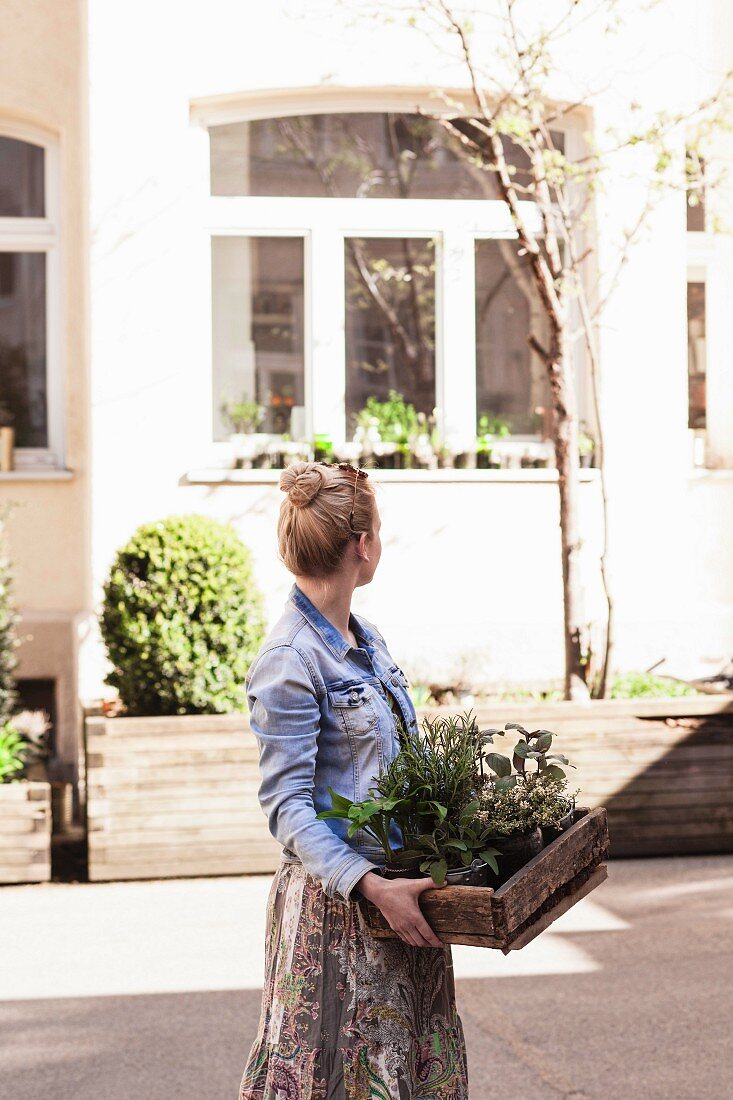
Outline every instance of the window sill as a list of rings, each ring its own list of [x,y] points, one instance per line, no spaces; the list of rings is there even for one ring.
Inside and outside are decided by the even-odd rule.
[[[494,470],[470,469],[407,470],[370,470],[369,475],[375,482],[386,483],[486,483],[512,483],[557,484],[557,473],[555,469],[519,469]],[[231,485],[278,484],[281,471],[276,469],[268,470],[221,469],[211,468],[190,471],[182,477],[181,485]],[[581,482],[593,482],[597,480],[599,471],[593,468],[582,468],[579,472]]]
[[[38,467],[17,468],[11,471],[0,471],[0,482],[41,481],[68,481],[74,477],[74,471],[62,468],[38,466]]]

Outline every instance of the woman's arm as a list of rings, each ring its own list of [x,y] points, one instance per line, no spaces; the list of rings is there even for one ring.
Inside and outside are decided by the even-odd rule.
[[[320,880],[327,895],[348,899],[356,882],[375,865],[356,852],[333,832],[325,821],[317,819],[313,799],[316,754],[320,724],[320,709],[315,686],[304,660],[292,646],[284,644],[265,651],[256,661],[247,678],[250,724],[259,744],[261,781],[258,792],[259,801],[268,818],[270,832],[278,841],[297,855],[308,872]]]

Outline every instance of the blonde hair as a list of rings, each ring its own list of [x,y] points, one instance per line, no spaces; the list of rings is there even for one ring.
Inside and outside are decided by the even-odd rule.
[[[375,511],[374,490],[367,478],[359,478],[355,491],[355,473],[314,462],[297,461],[285,468],[280,475],[279,487],[287,495],[280,508],[277,531],[280,558],[292,574],[314,577],[324,577],[337,569],[352,533],[371,532]],[[354,512],[351,529],[348,522],[353,504]]]

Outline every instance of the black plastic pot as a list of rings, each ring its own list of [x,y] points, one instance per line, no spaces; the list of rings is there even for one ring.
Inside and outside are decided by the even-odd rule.
[[[503,837],[492,837],[489,842],[491,846],[498,850],[500,854],[497,858],[499,869],[498,875],[489,869],[489,880],[488,885],[493,886],[501,885],[509,879],[540,851],[544,845],[542,830],[538,825],[534,830],[524,833],[513,833]]]
[[[542,834],[545,847],[558,837],[572,825],[574,821],[574,809],[571,807],[565,815],[560,820],[559,828],[552,826],[542,826]]]

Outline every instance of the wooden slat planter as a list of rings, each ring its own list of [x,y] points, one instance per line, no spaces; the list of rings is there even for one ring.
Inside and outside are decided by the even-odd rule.
[[[577,810],[578,819],[568,830],[546,847],[497,890],[485,887],[451,886],[425,891],[420,898],[420,905],[428,922],[443,942],[499,949],[506,953],[523,947],[607,877],[608,832],[605,808]],[[364,899],[361,903],[370,930],[378,939],[396,936],[381,913],[371,902]]]
[[[578,769],[567,769],[570,785],[581,788],[581,801],[590,807],[603,806],[607,809],[611,857],[733,852],[733,695],[674,698],[670,699],[601,701],[589,703],[507,704],[473,707],[482,728],[503,726],[506,721],[517,721],[530,729],[545,728],[558,734],[556,745]],[[510,735],[497,739],[493,748],[502,753],[514,745]],[[428,713],[455,713],[464,708],[453,706],[424,711]]]
[[[271,837],[257,799],[259,780],[257,745],[245,715],[163,718],[86,718],[89,872],[91,880],[272,872],[278,866],[280,845]],[[733,696],[704,696],[670,700],[596,702],[586,705],[570,703],[514,704],[473,708],[482,728],[516,720],[532,728],[546,727],[558,734],[557,747],[579,767],[568,775],[573,786],[581,787],[583,804],[607,807],[612,856],[733,851]],[[462,707],[424,708],[418,714],[457,713]],[[497,739],[496,749],[510,748],[510,737]]]
[[[0,883],[26,883],[51,881],[51,832],[52,824],[50,783],[43,781],[22,781],[13,783],[0,784]]]
[[[271,872],[277,867],[281,848],[271,836],[257,797],[259,780],[257,744],[244,715],[205,715],[164,718],[86,718],[85,731],[89,875],[91,881]]]

